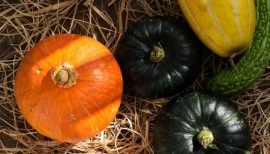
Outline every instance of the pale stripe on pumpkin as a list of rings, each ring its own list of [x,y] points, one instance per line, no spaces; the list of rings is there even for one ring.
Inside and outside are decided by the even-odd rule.
[[[208,11],[214,22],[216,27],[219,32],[223,37],[228,46],[231,46],[232,44],[230,38],[228,37],[226,32],[224,32],[224,27],[222,27],[220,22],[217,16],[217,14],[214,9],[213,10],[212,3],[214,1],[208,0],[206,0],[206,5],[208,9]],[[218,11],[220,10],[215,10]],[[215,1],[217,0],[213,0]]]
[[[239,35],[238,34],[239,38],[239,43],[242,44],[243,42],[243,34],[241,24],[240,13],[239,9],[240,9],[239,5],[239,1],[233,0],[235,1],[231,1],[232,5],[231,3],[233,13],[234,15],[234,20],[237,26],[238,33]]]
[[[190,20],[187,21],[192,23],[189,24],[198,26],[198,28],[196,29],[193,28],[193,30],[197,35],[199,37],[203,37],[207,39],[207,41],[212,43],[211,45],[215,48],[219,50],[221,50],[221,48],[215,43],[217,42],[213,42],[213,41],[208,35],[205,31],[205,30],[202,26],[201,28],[201,24],[199,24],[199,22],[194,15],[193,12],[191,12],[192,9],[191,8],[192,4],[187,4],[191,1],[187,0],[179,0],[179,3],[181,3],[182,9],[186,11],[186,16],[188,16]]]

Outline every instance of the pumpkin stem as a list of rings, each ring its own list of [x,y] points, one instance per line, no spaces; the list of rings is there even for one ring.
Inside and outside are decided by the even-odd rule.
[[[154,48],[150,53],[150,60],[154,62],[158,62],[162,60],[165,56],[165,52],[164,51],[161,47],[157,46],[154,46]]]
[[[207,129],[204,129],[200,131],[197,137],[198,142],[202,145],[204,149],[206,149],[210,147],[211,148],[217,149],[216,145],[214,144],[212,144],[212,143],[214,139],[214,137],[211,131]]]
[[[63,88],[68,88],[76,84],[77,75],[75,71],[71,68],[74,67],[70,64],[66,62],[56,67],[53,67],[51,70],[51,77],[54,83],[60,87]]]
[[[250,151],[244,151],[244,154],[250,154]]]

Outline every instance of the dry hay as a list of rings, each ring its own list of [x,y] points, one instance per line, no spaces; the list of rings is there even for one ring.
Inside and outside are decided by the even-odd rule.
[[[31,0],[1,0],[0,5],[0,153],[120,153],[130,154],[141,153],[154,153],[151,144],[151,134],[153,126],[153,121],[163,105],[168,100],[147,100],[131,96],[124,96],[122,105],[117,116],[107,129],[103,131],[97,136],[86,141],[75,144],[62,143],[51,140],[39,134],[27,124],[18,110],[14,97],[14,92],[13,88],[16,69],[18,64],[21,60],[26,52],[38,41],[48,36],[61,33],[72,33],[83,34],[95,38],[104,44],[113,51],[115,48],[119,39],[130,23],[134,22],[146,15],[166,15],[181,16],[176,0],[104,0],[100,1],[88,0],[82,1],[68,0],[64,1],[42,0],[33,1]],[[240,111],[245,114],[251,129],[253,141],[252,148],[252,153],[268,154],[270,147],[270,104],[269,106],[270,92],[270,74],[266,73],[248,90],[232,98],[233,101],[238,104]],[[229,67],[228,59],[222,59],[213,55],[205,49],[203,59],[204,61],[203,70],[201,74],[193,85],[192,89],[201,89],[201,81],[225,67]]]

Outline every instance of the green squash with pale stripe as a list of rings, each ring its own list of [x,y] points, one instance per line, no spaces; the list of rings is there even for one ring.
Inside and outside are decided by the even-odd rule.
[[[229,57],[235,54],[243,52],[247,48],[251,42],[253,37],[255,26],[255,15],[256,13],[254,0],[178,0],[181,9],[183,14],[186,18],[189,24],[197,35],[206,46],[216,54],[223,57]]]

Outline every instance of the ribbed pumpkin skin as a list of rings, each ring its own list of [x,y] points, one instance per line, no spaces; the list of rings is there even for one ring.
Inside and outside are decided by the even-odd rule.
[[[221,97],[211,95],[201,92],[192,92],[192,91],[176,97],[167,104],[157,117],[153,131],[153,146],[156,154],[248,154],[251,143],[251,137],[248,124],[243,115],[237,111],[237,107],[228,99]],[[200,131],[206,129],[212,132],[214,139],[212,143],[217,147],[212,148],[210,147],[204,149],[197,140],[197,136]]]
[[[204,44],[216,54],[223,57],[228,57],[237,52],[241,52],[249,45],[252,40],[254,32],[255,26],[255,7],[254,0],[178,0],[182,11],[188,22],[194,31]]]
[[[46,38],[34,46],[24,57],[17,71],[15,85],[16,98],[18,106],[24,117],[32,127],[42,134],[50,138],[60,141],[71,142],[75,142],[83,140],[93,136],[97,134],[108,126],[115,116],[118,110],[121,101],[122,95],[123,84],[121,72],[118,64],[109,50],[100,43],[86,36],[70,34],[63,34]],[[66,62],[72,65],[77,75],[77,82],[74,86],[67,88],[61,88],[54,83],[51,77],[51,69]]]
[[[184,23],[182,19],[178,19],[170,16],[155,16],[151,17],[146,17],[133,24],[124,34],[119,42],[118,47],[115,53],[115,56],[119,63],[121,68],[125,84],[129,92],[148,98],[159,98],[170,97],[184,90],[193,83],[200,71],[201,67],[201,54],[202,44],[186,23]],[[151,60],[151,54],[155,46],[161,46],[165,54],[164,58],[161,61],[155,62]]]

